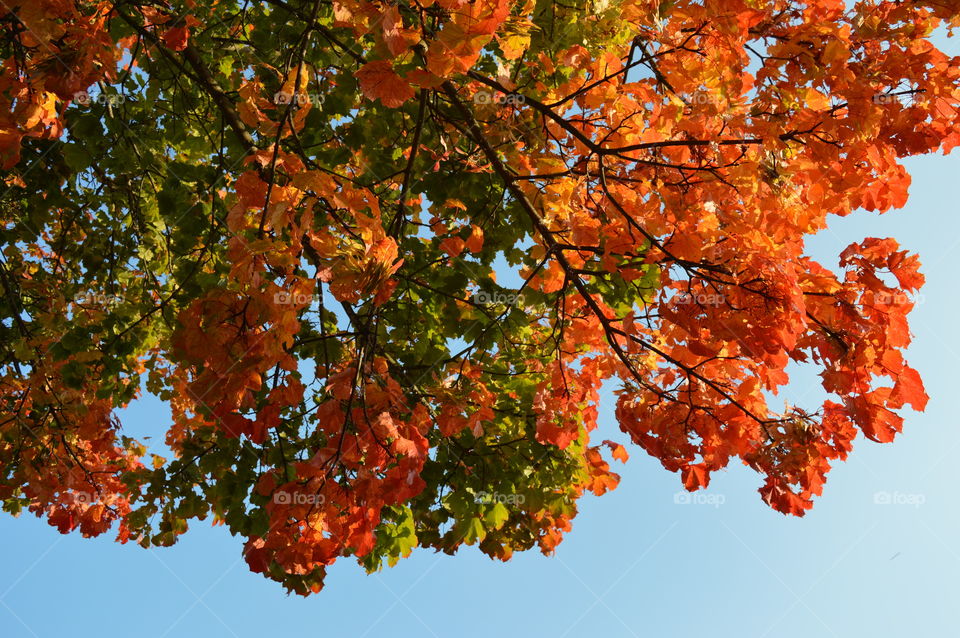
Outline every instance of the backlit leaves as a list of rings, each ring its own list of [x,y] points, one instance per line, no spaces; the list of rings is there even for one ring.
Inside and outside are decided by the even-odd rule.
[[[629,459],[621,442],[595,439],[602,384],[616,385],[618,427],[692,491],[707,487],[712,474],[739,459],[759,473],[760,497],[777,511],[801,516],[812,507],[832,464],[847,457],[857,436],[888,443],[904,428],[903,407],[922,410],[928,399],[919,375],[905,360],[913,295],[923,283],[918,260],[890,239],[869,238],[845,248],[835,266],[808,258],[803,239],[827,226],[829,215],[903,207],[910,181],[899,159],[960,145],[960,65],[927,40],[938,25],[958,23],[959,4],[736,2],[437,0],[433,2],[194,2],[150,7],[91,0],[41,0],[3,9],[0,162],[5,184],[0,267],[0,495],[6,511],[42,514],[60,531],[96,535],[114,528],[120,541],[165,547],[206,517],[243,537],[248,567],[303,595],[320,590],[327,566],[347,556],[373,571],[423,546],[453,554],[466,543],[499,560],[533,547],[550,554],[570,529],[583,493],[604,494],[621,480],[609,463]],[[149,443],[125,437],[117,412],[146,389],[168,403],[172,417]],[[814,368],[828,397],[820,405],[771,407],[768,397],[788,385],[791,363]]]

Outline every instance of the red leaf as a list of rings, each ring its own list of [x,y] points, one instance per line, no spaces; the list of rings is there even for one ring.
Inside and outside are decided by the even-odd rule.
[[[896,380],[888,405],[895,408],[901,407],[905,404],[909,404],[918,411],[924,410],[929,398],[925,391],[920,375],[915,369],[904,366]]]
[[[174,51],[183,51],[188,45],[190,33],[190,27],[199,25],[201,22],[194,17],[187,15],[183,20],[178,22],[178,26],[167,29],[161,37],[166,47]]]
[[[703,465],[699,464],[695,465],[688,465],[683,468],[682,473],[682,477],[685,488],[689,491],[695,491],[708,486],[710,478],[709,473]]]

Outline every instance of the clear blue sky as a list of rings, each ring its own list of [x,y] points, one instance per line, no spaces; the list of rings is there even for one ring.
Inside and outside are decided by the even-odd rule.
[[[925,414],[908,413],[904,432],[893,444],[879,445],[860,439],[850,459],[832,470],[824,495],[804,519],[787,518],[767,508],[756,493],[760,477],[739,465],[715,476],[708,492],[715,504],[676,504],[680,480],[633,446],[620,488],[602,497],[585,497],[572,530],[553,557],[520,553],[508,564],[493,562],[469,547],[454,557],[422,551],[379,574],[367,576],[357,564],[344,559],[329,571],[326,590],[309,598],[287,597],[278,585],[248,571],[241,557],[242,540],[200,522],[173,548],[148,550],[114,543],[111,535],[91,540],[63,535],[36,518],[0,516],[0,638],[176,637],[319,636],[522,636],[579,637],[682,636],[807,638],[811,636],[958,636],[955,612],[960,556],[960,515],[955,471],[960,442],[957,407],[960,360],[960,288],[956,274],[960,248],[960,154],[908,161],[914,179],[908,207],[882,216],[863,213],[840,219],[810,242],[813,255],[834,268],[839,251],[866,236],[895,236],[906,247],[921,254],[928,282],[910,322],[916,338],[908,356],[925,380],[931,399]],[[143,400],[122,416],[133,432],[162,434],[170,412],[156,400]],[[627,441],[614,424],[612,394],[604,395],[598,437]],[[787,394],[815,406],[820,396],[811,379],[798,377]],[[887,494],[891,505],[874,502]]]

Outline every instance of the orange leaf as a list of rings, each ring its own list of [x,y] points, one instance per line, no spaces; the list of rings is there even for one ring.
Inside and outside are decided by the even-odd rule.
[[[394,70],[390,62],[385,60],[378,60],[364,64],[356,74],[361,89],[365,96],[372,100],[379,99],[383,105],[389,108],[397,108],[416,94],[409,83],[398,75]]]
[[[609,440],[604,440],[603,444],[609,447],[612,453],[613,458],[623,463],[627,462],[629,456],[624,446]]]
[[[200,21],[188,14],[178,26],[166,30],[162,37],[164,43],[166,47],[174,51],[182,51],[187,48],[190,32],[190,27],[199,25]]]
[[[464,240],[455,236],[451,236],[442,240],[440,244],[441,249],[448,253],[452,257],[458,257],[463,251],[465,244]]]
[[[694,491],[708,486],[710,478],[709,473],[702,464],[696,465],[688,465],[682,469],[682,477],[685,488],[689,491]]]
[[[407,29],[403,27],[403,23],[397,5],[392,5],[385,10],[382,17],[383,37],[389,51],[395,57],[400,55],[406,51],[411,45],[415,44],[420,40],[419,33],[412,29]]]
[[[475,254],[480,252],[482,249],[484,241],[484,236],[483,229],[476,225],[473,225],[470,235],[466,241],[466,249]]]

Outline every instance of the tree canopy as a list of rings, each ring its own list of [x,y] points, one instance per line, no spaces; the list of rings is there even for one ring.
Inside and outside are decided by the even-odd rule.
[[[303,595],[321,589],[326,566],[349,555],[370,571],[423,547],[452,553],[466,543],[499,560],[535,546],[549,554],[570,528],[580,496],[616,487],[611,460],[627,461],[624,445],[595,437],[601,384],[615,384],[617,424],[630,440],[696,491],[735,458],[759,473],[760,496],[780,513],[803,515],[822,491],[830,464],[846,458],[858,436],[889,443],[903,426],[902,408],[923,409],[927,399],[920,377],[901,354],[911,340],[906,319],[922,281],[918,259],[889,238],[867,238],[844,249],[837,264],[818,264],[805,251],[805,238],[827,226],[828,216],[901,208],[911,179],[899,159],[960,146],[960,61],[941,52],[930,38],[960,24],[960,2],[725,0],[244,0],[9,0],[1,5],[0,166],[6,184],[0,206],[0,499],[6,512],[34,511],[62,531],[92,536],[114,529],[121,542],[171,546],[194,519],[211,519],[242,538],[249,567]],[[116,413],[146,390],[169,403],[172,416],[162,447],[126,435]],[[828,399],[819,405],[777,407],[792,364],[818,371]]]

